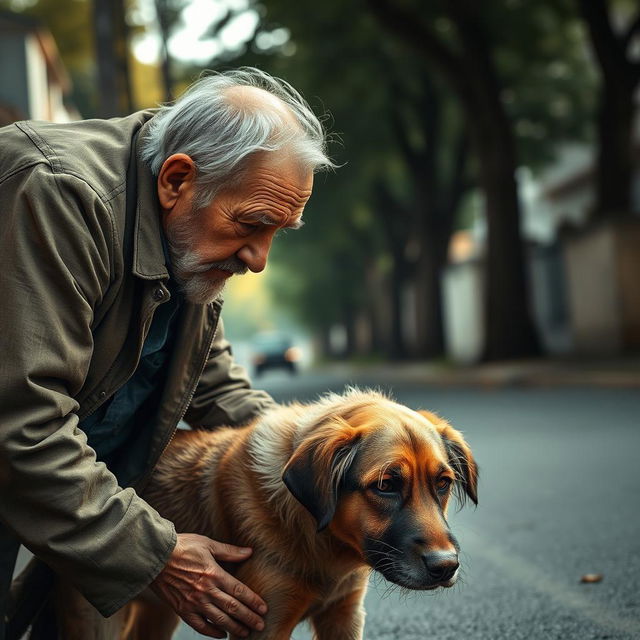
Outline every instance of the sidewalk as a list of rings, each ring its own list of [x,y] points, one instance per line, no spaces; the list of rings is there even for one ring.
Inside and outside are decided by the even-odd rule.
[[[391,381],[432,385],[484,387],[488,388],[512,386],[574,386],[587,387],[640,388],[640,356],[618,359],[570,359],[546,358],[500,362],[468,366],[458,366],[447,363],[433,362],[379,363],[375,364],[343,363],[332,364],[321,368],[341,373],[351,373],[364,376],[383,377]]]

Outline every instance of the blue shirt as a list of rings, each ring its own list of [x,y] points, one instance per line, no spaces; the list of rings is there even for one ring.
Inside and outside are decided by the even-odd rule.
[[[149,411],[144,411],[144,405],[151,397],[153,393],[163,386],[166,367],[171,351],[173,330],[182,298],[178,292],[170,290],[172,295],[169,300],[158,307],[155,313],[147,336],[144,343],[139,364],[131,378],[106,402],[93,413],[80,422],[79,426],[87,435],[88,443],[95,451],[99,460],[109,463],[109,459],[133,434],[141,420],[149,420]],[[144,466],[145,460],[140,459],[129,466],[130,471]],[[131,478],[119,478],[120,483],[126,485]],[[127,474],[135,476],[134,472]]]

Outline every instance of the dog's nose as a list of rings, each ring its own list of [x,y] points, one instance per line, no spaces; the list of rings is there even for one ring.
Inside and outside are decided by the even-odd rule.
[[[430,579],[434,582],[442,583],[450,580],[456,572],[459,566],[457,554],[452,552],[433,551],[426,553],[422,556]]]

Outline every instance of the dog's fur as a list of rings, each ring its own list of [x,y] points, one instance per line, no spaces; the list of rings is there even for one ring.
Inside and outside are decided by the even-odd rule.
[[[248,637],[263,640],[285,640],[301,620],[309,617],[318,640],[361,640],[364,623],[363,601],[370,572],[374,568],[388,580],[411,590],[452,586],[458,575],[458,544],[447,526],[446,511],[451,493],[477,503],[477,467],[470,450],[460,433],[432,413],[413,411],[375,392],[352,389],[344,395],[329,394],[314,404],[277,407],[244,428],[225,428],[214,431],[179,431],[161,459],[143,497],[165,517],[173,521],[178,532],[200,533],[216,540],[253,548],[253,555],[244,563],[227,567],[241,581],[265,599],[269,607],[265,630]],[[122,637],[159,640],[171,637],[178,617],[158,602],[140,600],[127,607],[127,628]]]

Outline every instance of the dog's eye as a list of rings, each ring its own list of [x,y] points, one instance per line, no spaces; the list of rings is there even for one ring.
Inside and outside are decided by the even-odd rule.
[[[383,494],[390,494],[399,492],[401,488],[401,482],[400,478],[392,476],[382,478],[371,487],[376,493]]]
[[[447,493],[452,483],[451,479],[447,477],[440,478],[436,484],[436,489],[439,495],[443,495]]]

